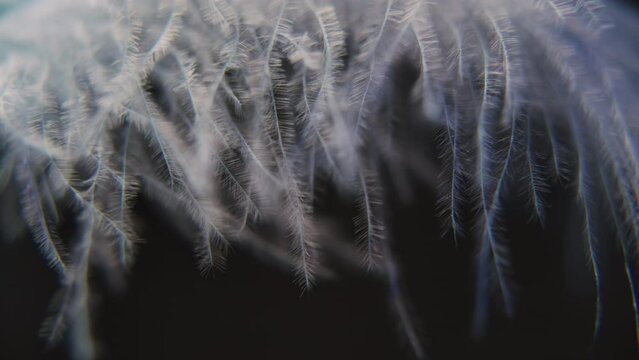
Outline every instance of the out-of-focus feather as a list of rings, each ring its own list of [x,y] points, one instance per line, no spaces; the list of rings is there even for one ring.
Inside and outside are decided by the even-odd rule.
[[[387,236],[395,225],[386,222],[384,202],[394,185],[408,203],[417,189],[440,190],[439,214],[454,239],[477,243],[475,329],[483,332],[499,302],[510,318],[517,318],[520,286],[507,215],[518,201],[544,226],[555,185],[575,190],[583,226],[582,237],[597,288],[594,342],[603,329],[607,270],[601,251],[608,245],[601,213],[610,212],[621,251],[637,319],[637,252],[639,237],[639,127],[636,119],[639,72],[636,42],[622,34],[637,27],[614,7],[598,0],[473,1],[357,0],[242,1],[228,0],[89,1],[35,1],[2,16],[0,28],[0,191],[18,186],[23,217],[49,266],[61,275],[65,288],[49,326],[52,341],[70,332],[78,358],[94,354],[89,328],[89,268],[96,267],[115,278],[134,261],[137,244],[131,207],[142,191],[167,207],[178,207],[198,235],[191,243],[202,273],[223,265],[227,248],[265,225],[273,227],[275,240],[255,237],[254,249],[266,249],[290,268],[305,291],[326,271],[323,260],[332,245],[318,219],[327,188],[356,211],[351,237],[360,245],[370,276],[386,275],[392,304],[415,356],[426,356],[415,321],[409,314],[407,293],[400,289],[402,266],[393,255]],[[77,238],[61,238],[55,232],[63,220],[58,211],[66,205],[77,215]],[[360,257],[342,255],[359,266]],[[429,139],[440,140],[431,149]]]

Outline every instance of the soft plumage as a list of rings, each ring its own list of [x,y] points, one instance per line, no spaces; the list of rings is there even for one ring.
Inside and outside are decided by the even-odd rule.
[[[182,210],[201,236],[190,240],[203,274],[223,265],[226,252],[237,243],[273,246],[286,252],[272,258],[293,270],[303,291],[311,288],[326,268],[323,238],[333,236],[315,205],[328,187],[356,209],[348,259],[373,274],[384,276],[401,326],[416,357],[427,356],[408,311],[384,218],[387,183],[403,184],[401,197],[410,201],[413,184],[403,179],[417,175],[423,187],[438,191],[440,220],[456,241],[476,239],[477,252],[474,332],[480,335],[486,331],[489,309],[498,302],[508,318],[517,317],[520,294],[506,214],[514,201],[536,222],[545,223],[550,187],[559,184],[576,191],[583,224],[573,229],[583,241],[598,289],[604,286],[599,250],[608,245],[621,247],[636,314],[639,230],[639,66],[635,18],[597,0],[322,1],[244,1],[240,0],[90,1],[59,0],[31,2],[6,13],[0,23],[0,190],[18,192],[20,215],[49,266],[59,274],[62,289],[46,333],[51,342],[58,339],[66,322],[73,328],[76,358],[94,356],[89,329],[90,267],[99,267],[116,277],[134,262],[137,242],[131,207],[140,193]],[[598,299],[594,341],[604,316]],[[420,153],[436,137],[437,154]],[[62,238],[58,232],[62,226],[73,228]],[[397,108],[399,93],[408,108]],[[616,237],[602,237],[612,227]]]

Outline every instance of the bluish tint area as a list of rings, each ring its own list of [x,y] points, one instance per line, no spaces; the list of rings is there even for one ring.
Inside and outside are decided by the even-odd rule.
[[[25,3],[29,1],[29,0],[24,1],[12,0],[2,0],[4,1],[0,1],[0,16],[2,16],[7,12],[13,8],[19,5],[23,5]]]

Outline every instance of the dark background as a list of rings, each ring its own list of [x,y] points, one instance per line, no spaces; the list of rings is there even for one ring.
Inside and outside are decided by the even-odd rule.
[[[274,270],[239,248],[230,253],[226,270],[206,279],[199,274],[191,248],[157,204],[141,196],[135,207],[144,243],[128,278],[126,291],[119,294],[102,291],[100,275],[95,275],[93,322],[100,353],[107,359],[253,359],[411,359],[411,352],[388,305],[384,283],[374,277],[343,271],[337,281],[319,284],[312,291],[302,294],[290,273]],[[557,187],[553,193],[546,231],[526,221],[527,215],[514,210],[508,217],[522,299],[517,320],[504,320],[495,309],[491,309],[491,327],[486,338],[473,338],[470,333],[473,307],[473,242],[462,237],[457,248],[451,238],[441,238],[439,225],[433,212],[435,196],[427,190],[414,192],[412,204],[406,205],[391,197],[386,199],[394,245],[414,319],[420,324],[420,334],[432,359],[587,359],[633,359],[637,353],[632,320],[632,307],[623,267],[614,250],[608,255],[610,269],[604,294],[606,320],[596,347],[590,347],[594,316],[594,285],[578,233],[572,235],[569,214],[575,212],[571,194]],[[63,359],[68,357],[65,342],[47,351],[37,335],[58,282],[28,238],[2,247],[0,251],[0,359]]]

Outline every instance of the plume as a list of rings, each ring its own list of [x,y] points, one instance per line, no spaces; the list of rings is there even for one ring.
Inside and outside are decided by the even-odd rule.
[[[75,358],[86,359],[98,356],[91,329],[92,270],[104,271],[116,284],[125,280],[140,248],[133,208],[139,196],[150,196],[167,208],[178,207],[197,236],[188,242],[201,272],[205,275],[224,267],[229,248],[248,246],[293,273],[302,293],[310,291],[317,282],[329,281],[333,254],[387,285],[388,300],[414,357],[427,359],[430,341],[418,316],[413,314],[401,256],[401,244],[389,201],[410,205],[422,190],[439,196],[435,208],[443,240],[474,248],[472,334],[479,340],[489,335],[496,314],[510,320],[520,317],[526,285],[520,273],[523,265],[510,221],[514,212],[526,213],[526,220],[543,228],[549,224],[554,192],[562,188],[577,205],[578,224],[567,231],[580,240],[590,266],[588,276],[596,288],[592,344],[596,346],[606,328],[611,260],[623,265],[633,308],[633,323],[639,340],[639,296],[637,292],[639,229],[639,56],[637,18],[616,2],[597,0],[435,0],[427,2],[410,0],[284,0],[270,1],[232,0],[49,0],[14,4],[0,19],[0,191],[17,193],[14,203],[2,203],[4,215],[15,209],[46,263],[58,276],[61,288],[42,331],[50,345],[68,336]],[[353,210],[350,232],[338,252],[322,206],[333,195]],[[615,248],[621,254],[610,260]]]

